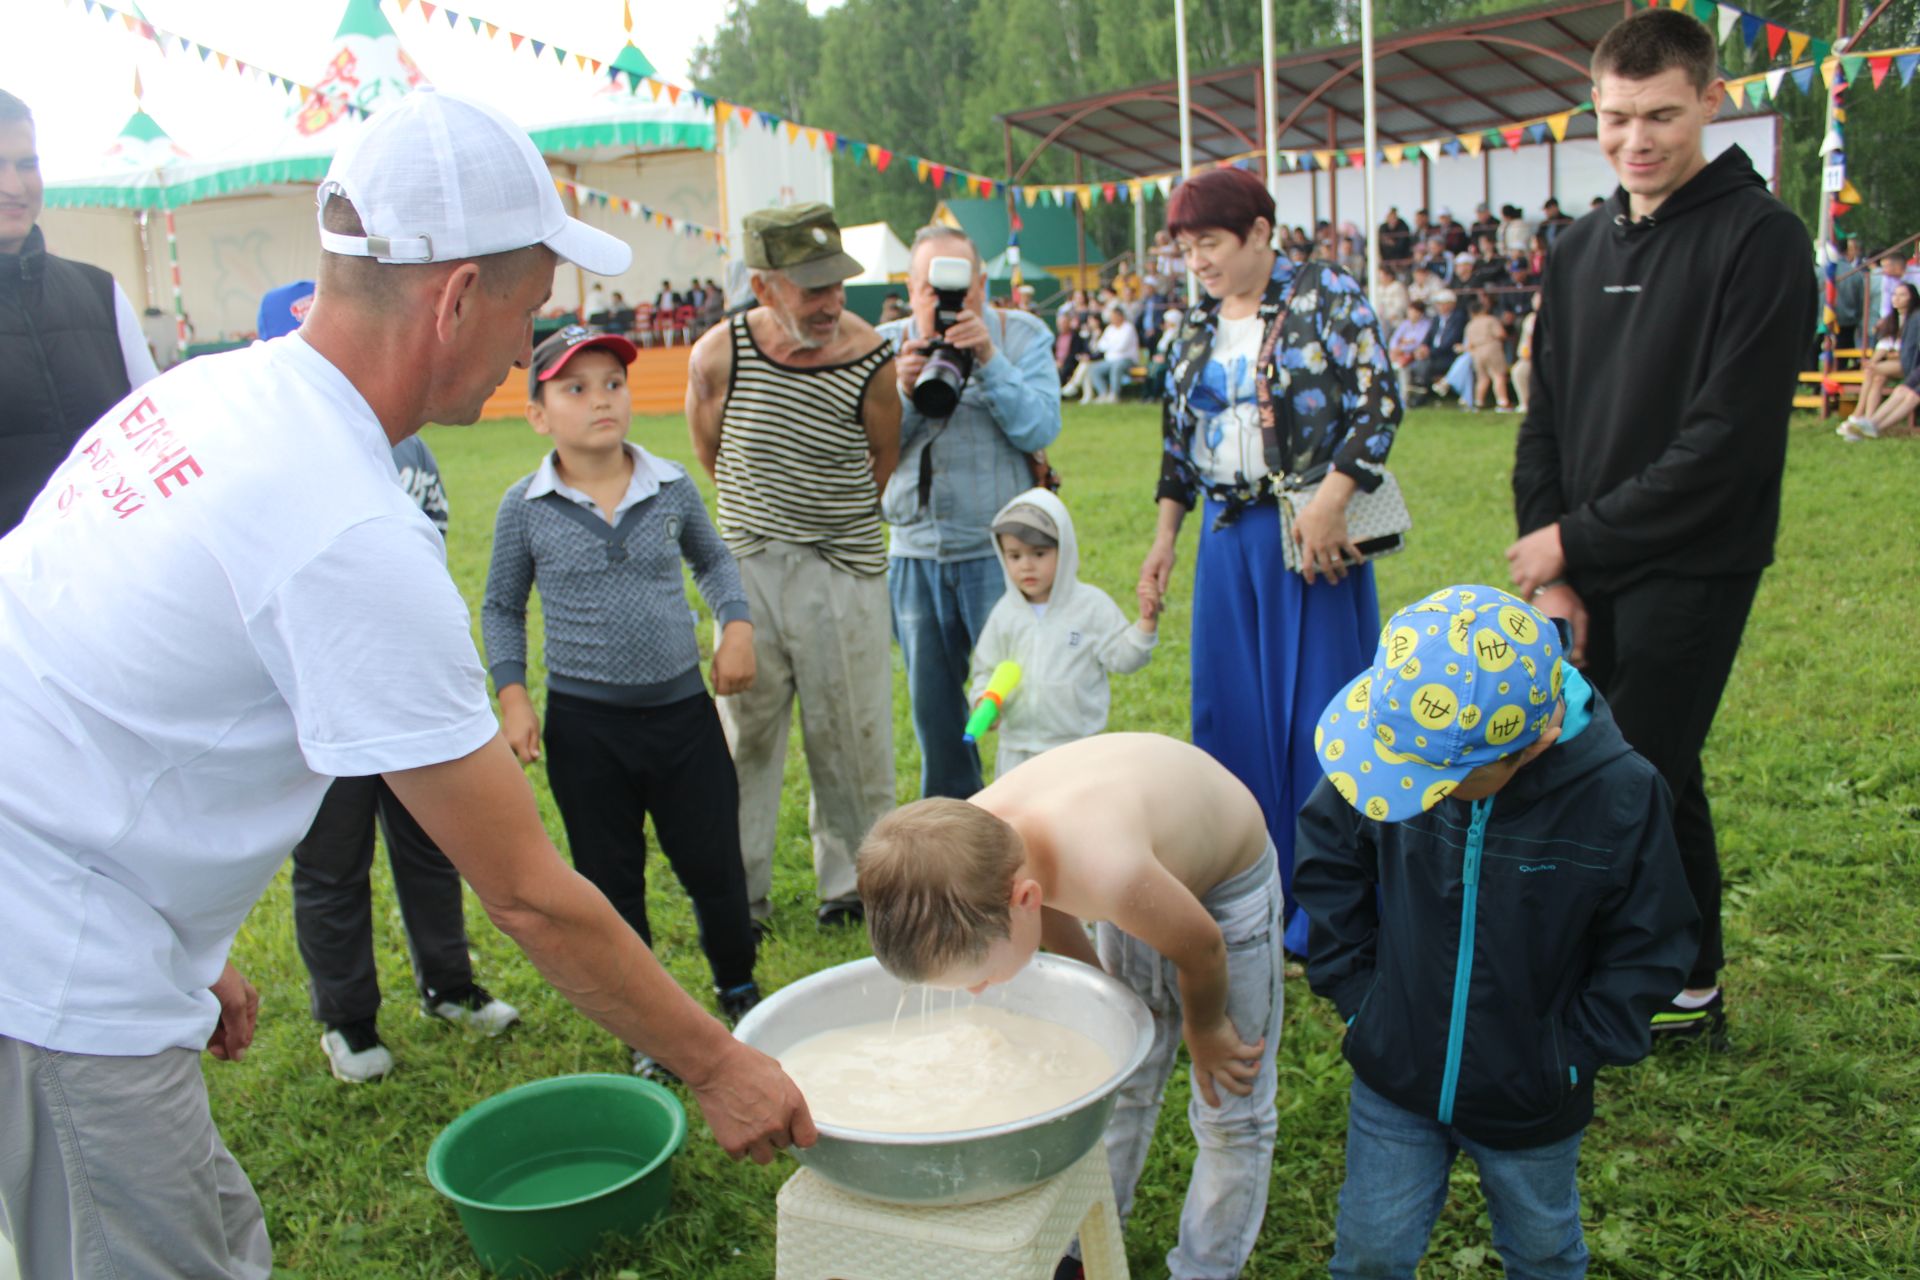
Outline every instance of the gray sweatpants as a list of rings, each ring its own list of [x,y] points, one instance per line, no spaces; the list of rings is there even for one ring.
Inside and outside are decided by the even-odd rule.
[[[1182,1213],[1178,1241],[1166,1260],[1172,1280],[1218,1280],[1239,1275],[1257,1241],[1264,1217],[1277,1127],[1275,1058],[1282,1030],[1284,999],[1277,858],[1271,841],[1257,864],[1215,888],[1201,901],[1221,928],[1226,948],[1229,983],[1226,1012],[1244,1043],[1265,1039],[1260,1067],[1248,1097],[1217,1090],[1222,1105],[1209,1108],[1195,1087],[1187,1114],[1197,1151]],[[1154,1042],[1145,1061],[1120,1088],[1105,1139],[1118,1208],[1123,1221],[1129,1212],[1182,1037],[1183,1021],[1177,974],[1172,963],[1144,943],[1103,922],[1096,927],[1096,945],[1103,968],[1142,997],[1153,1016]]]
[[[817,891],[822,902],[850,901],[856,898],[855,853],[871,825],[894,805],[890,604],[885,574],[865,578],[833,568],[812,547],[776,541],[738,561],[754,627],[755,681],[746,692],[716,699],[738,778],[740,840],[750,909],[755,919],[767,919],[787,743],[797,696],[810,782],[809,817]]]
[[[176,1048],[140,1058],[58,1053],[0,1036],[0,1230],[11,1242],[24,1277],[85,1277],[106,1280],[253,1280],[271,1273],[272,1257],[259,1200],[213,1125],[197,1052]]]

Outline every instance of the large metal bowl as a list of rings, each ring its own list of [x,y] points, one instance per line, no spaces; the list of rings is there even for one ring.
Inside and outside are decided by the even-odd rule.
[[[818,1143],[792,1152],[809,1169],[850,1192],[888,1202],[956,1205],[991,1200],[1030,1188],[1066,1169],[1100,1141],[1112,1111],[1116,1089],[1142,1063],[1152,1043],[1151,1015],[1136,994],[1095,967],[1040,953],[1012,981],[989,988],[978,1003],[1039,1018],[1085,1034],[1106,1051],[1118,1067],[1097,1089],[1066,1105],[1005,1125],[938,1133],[888,1133],[821,1123]],[[791,984],[762,1002],[738,1024],[735,1034],[743,1042],[776,1057],[800,1041],[835,1028],[893,1018],[905,988],[870,958],[827,969]]]

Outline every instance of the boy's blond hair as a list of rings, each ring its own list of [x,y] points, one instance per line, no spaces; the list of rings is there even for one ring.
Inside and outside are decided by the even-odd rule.
[[[875,955],[889,972],[907,982],[923,982],[982,958],[993,939],[1010,937],[1010,900],[1014,876],[1026,857],[1023,842],[1008,823],[972,803],[948,798],[929,798],[901,807],[875,824],[857,852],[858,886]]]

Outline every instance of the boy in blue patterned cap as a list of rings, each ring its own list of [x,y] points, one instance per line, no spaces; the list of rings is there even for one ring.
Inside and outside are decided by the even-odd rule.
[[[1295,891],[1312,921],[1310,983],[1348,1022],[1343,1051],[1355,1073],[1332,1277],[1412,1277],[1447,1194],[1449,1167],[1461,1149],[1475,1160],[1507,1274],[1555,1280],[1587,1271],[1574,1171],[1600,1065],[1631,1065],[1650,1051],[1649,1019],[1683,980],[1697,945],[1698,917],[1684,881],[1660,775],[1623,740],[1604,701],[1564,658],[1566,642],[1554,623],[1514,595],[1488,586],[1454,586],[1399,611],[1383,630],[1373,664],[1327,704],[1314,739],[1325,776],[1299,815]]]

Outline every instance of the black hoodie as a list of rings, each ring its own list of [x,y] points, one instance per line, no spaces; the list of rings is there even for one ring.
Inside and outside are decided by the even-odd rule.
[[[1715,159],[1645,219],[1631,220],[1624,190],[1559,234],[1548,259],[1534,341],[1534,385],[1512,472],[1519,530],[1523,535],[1558,521],[1570,579],[1581,595],[1609,595],[1654,572],[1699,576],[1760,571],[1772,561],[1792,395],[1818,317],[1811,240],[1798,217],[1772,196],[1737,145]]]
[[[1585,1127],[1593,1115],[1593,1082],[1599,1066],[1635,1063],[1650,1050],[1650,1016],[1680,990],[1698,948],[1698,920],[1669,823],[1667,790],[1655,769],[1627,745],[1599,694],[1591,691],[1584,725],[1571,679],[1564,736],[1487,801],[1444,800],[1420,816],[1391,825],[1364,818],[1324,778],[1298,816],[1293,892],[1311,920],[1309,983],[1350,1022],[1342,1051],[1366,1085],[1402,1108],[1439,1120],[1496,1150],[1552,1144]]]

